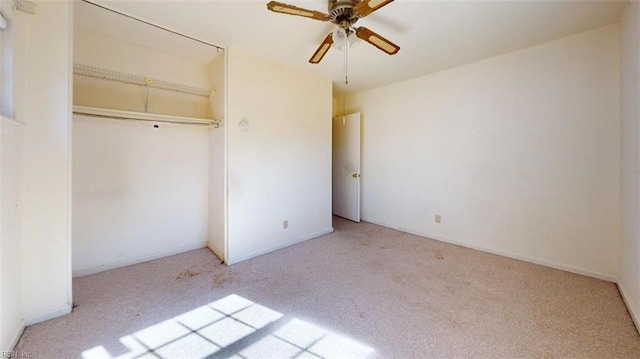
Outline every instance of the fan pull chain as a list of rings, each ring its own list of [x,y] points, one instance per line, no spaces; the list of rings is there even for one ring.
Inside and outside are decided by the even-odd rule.
[[[345,80],[345,84],[348,85],[348,52],[349,44],[348,37],[349,33],[347,31],[347,35],[345,38],[344,45],[343,43],[344,49],[344,70]]]

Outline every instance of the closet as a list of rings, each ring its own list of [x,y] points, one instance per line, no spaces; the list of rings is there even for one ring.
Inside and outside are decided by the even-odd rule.
[[[223,49],[178,35],[80,0],[75,3],[73,111],[72,246],[72,264],[74,276],[80,276],[208,246],[220,259],[225,260],[225,109],[225,54]]]

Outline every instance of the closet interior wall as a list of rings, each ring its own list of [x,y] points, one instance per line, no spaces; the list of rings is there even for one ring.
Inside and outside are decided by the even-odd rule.
[[[219,120],[220,128],[210,128],[209,133],[209,237],[207,244],[208,248],[213,252],[222,260],[227,260],[225,248],[226,230],[226,217],[225,213],[226,205],[226,176],[227,168],[225,151],[226,147],[225,123],[224,119],[225,115],[226,80],[225,76],[226,60],[226,53],[218,56],[210,65],[209,70],[212,84],[216,91],[216,95],[211,97],[211,103],[212,115],[214,120]]]

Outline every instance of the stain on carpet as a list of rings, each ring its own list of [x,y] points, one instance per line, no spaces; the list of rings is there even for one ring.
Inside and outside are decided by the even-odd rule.
[[[202,273],[198,271],[193,271],[189,269],[187,270],[182,272],[175,278],[179,280],[181,279],[190,278],[198,275]]]
[[[213,283],[217,286],[221,286],[225,285],[226,282],[232,279],[232,276],[229,274],[225,272],[221,272],[223,273],[216,273],[213,278]]]
[[[402,274],[398,273],[394,273],[392,276],[392,278],[393,282],[399,284],[405,282],[405,278],[407,278]]]

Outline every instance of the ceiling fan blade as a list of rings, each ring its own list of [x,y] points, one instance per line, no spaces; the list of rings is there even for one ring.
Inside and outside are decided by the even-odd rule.
[[[356,29],[356,33],[357,37],[371,44],[390,55],[396,54],[400,49],[400,47],[376,33],[364,27],[360,27]]]
[[[274,12],[305,17],[314,19],[322,21],[326,21],[329,19],[329,15],[318,11],[310,10],[283,3],[278,2],[274,1],[270,1],[267,5],[268,9]]]
[[[354,9],[357,14],[360,18],[364,17],[390,3],[395,0],[363,0]]]
[[[330,47],[333,43],[332,33],[331,33],[327,35],[327,36],[320,45],[313,55],[309,61],[310,63],[315,64],[319,63],[325,55],[330,48]]]

